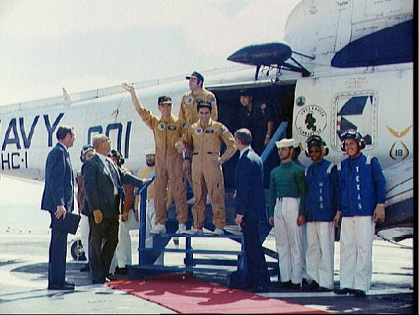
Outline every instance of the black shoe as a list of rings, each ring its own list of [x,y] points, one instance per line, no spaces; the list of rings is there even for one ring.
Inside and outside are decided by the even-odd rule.
[[[48,286],[48,290],[75,290],[75,286],[74,285],[60,284],[49,284]]]
[[[75,287],[75,284],[74,283],[65,281],[64,284],[64,285],[71,286]]]
[[[268,292],[270,291],[268,286],[256,286],[258,287],[254,287],[249,290],[250,292],[257,293]]]
[[[302,285],[302,290],[305,291],[318,291],[319,285],[316,281],[312,280],[313,281],[309,282],[308,281],[304,279]]]
[[[253,287],[253,285],[251,284],[245,284],[245,285],[238,288],[241,290],[246,291],[250,291]]]
[[[294,284],[296,283],[291,283],[290,287],[288,287],[292,290],[299,291],[301,290],[301,285],[300,283]]]
[[[354,294],[354,290],[353,289],[345,288],[341,288],[343,289],[338,289],[334,291],[337,295],[341,295]]]
[[[278,288],[285,289],[289,289],[292,283],[290,282],[292,281],[282,282],[278,281],[277,284]]]
[[[111,281],[116,280],[117,280],[116,276],[113,274],[109,274],[107,275],[105,280]]]
[[[90,270],[89,264],[87,264],[79,270],[82,272],[89,272]]]
[[[354,291],[353,289],[354,296],[359,298],[363,298],[366,297],[366,292],[362,290],[355,289]]]
[[[124,274],[122,275],[128,274],[128,269],[124,267],[122,268],[116,267],[115,274]]]

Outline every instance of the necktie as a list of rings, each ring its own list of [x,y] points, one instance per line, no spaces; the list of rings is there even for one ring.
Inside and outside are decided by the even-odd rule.
[[[108,159],[106,159],[107,165],[109,170],[111,174],[113,183],[116,188],[119,188],[118,182],[119,184],[118,175],[114,167],[113,162]]]

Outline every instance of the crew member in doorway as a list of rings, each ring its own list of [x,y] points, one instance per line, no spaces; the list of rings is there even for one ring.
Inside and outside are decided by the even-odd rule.
[[[242,89],[240,92],[240,102],[242,106],[240,116],[242,128],[246,128],[250,130],[253,138],[252,145],[253,150],[260,156],[266,146],[269,142],[273,132],[274,124],[274,114],[271,108],[265,103],[256,102],[251,92],[247,89]]]

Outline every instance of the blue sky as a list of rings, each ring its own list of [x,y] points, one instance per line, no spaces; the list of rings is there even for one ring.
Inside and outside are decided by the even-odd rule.
[[[283,39],[283,30],[288,14],[300,0],[219,0],[197,1],[184,0],[172,1],[126,0],[122,1],[106,0],[29,0],[0,0],[0,105],[26,101],[60,95],[64,86],[69,93],[121,84],[122,80],[138,81],[189,73],[194,70],[203,71],[235,65],[226,60],[227,56],[244,46],[257,43],[279,41]]]

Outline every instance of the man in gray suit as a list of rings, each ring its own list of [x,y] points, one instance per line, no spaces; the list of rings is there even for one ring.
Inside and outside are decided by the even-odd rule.
[[[41,205],[41,209],[49,211],[51,216],[51,239],[49,249],[48,282],[48,289],[54,290],[74,290],[74,284],[65,281],[67,244],[67,232],[55,227],[55,223],[59,220],[65,219],[67,212],[72,212],[74,209],[74,176],[68,148],[72,147],[76,137],[74,128],[69,126],[60,126],[57,130],[56,135],[58,142],[56,146],[51,150],[47,157],[45,171],[45,183]]]
[[[90,235],[89,236],[89,260],[92,280],[93,284],[106,283],[109,269],[118,241],[119,217],[122,203],[124,199],[124,183],[139,187],[148,182],[148,178],[143,180],[136,177],[123,171],[115,165],[108,155],[111,150],[111,142],[110,138],[103,134],[98,134],[93,137],[92,144],[97,154],[82,165],[82,174],[84,179],[86,200],[83,213],[89,216]]]

